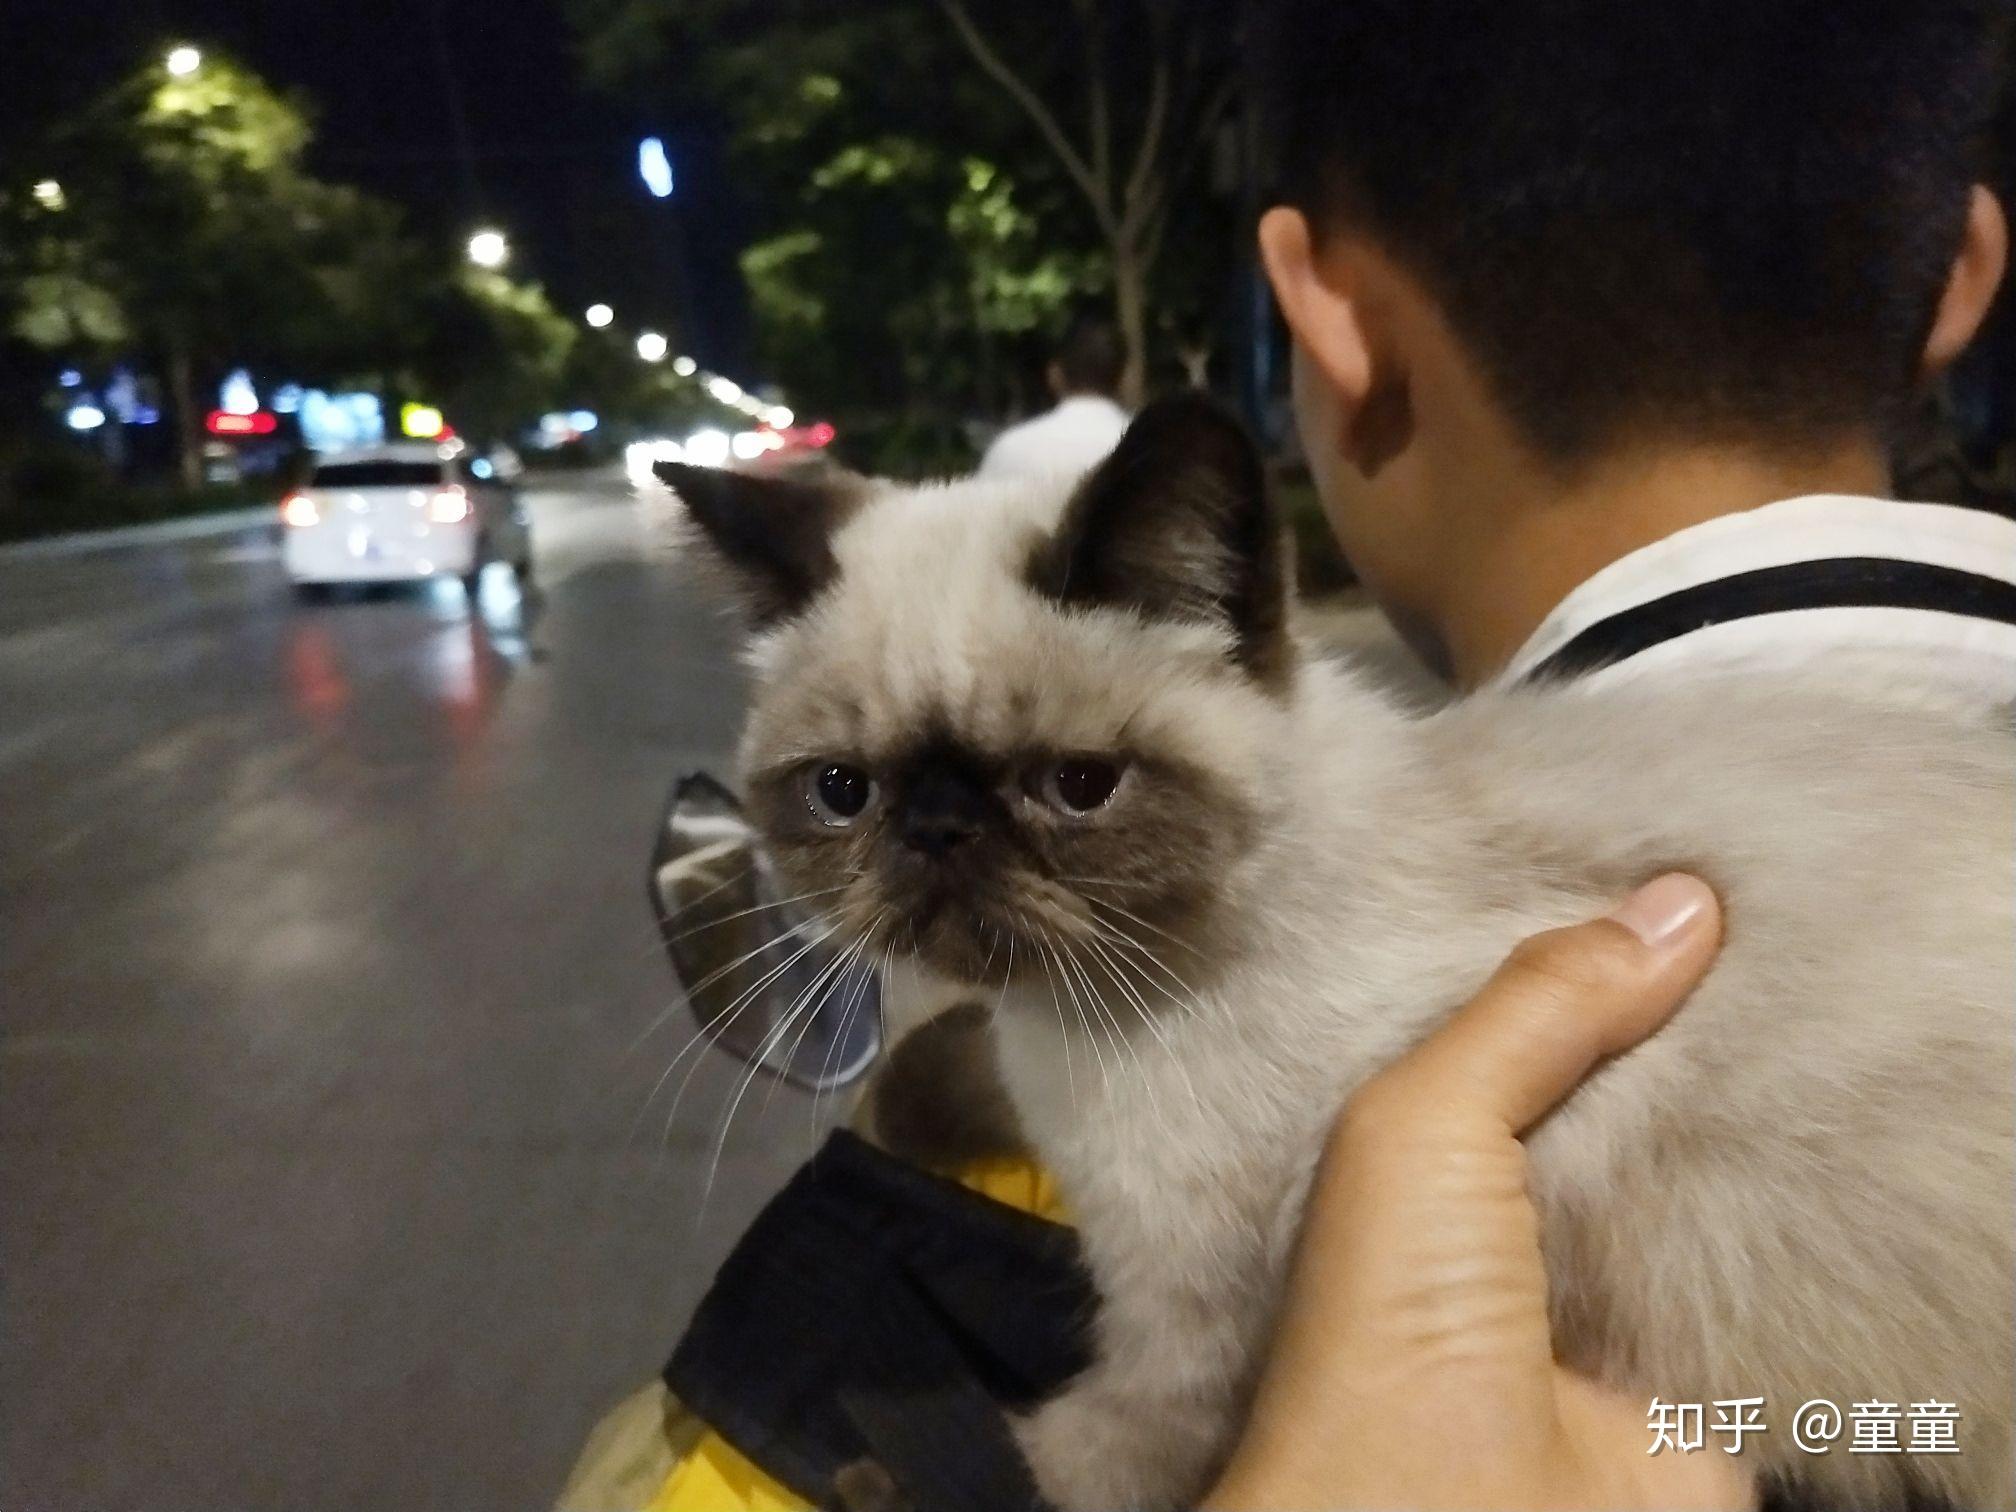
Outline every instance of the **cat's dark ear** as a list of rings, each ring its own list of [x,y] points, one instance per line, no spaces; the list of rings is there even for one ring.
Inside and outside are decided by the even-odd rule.
[[[1068,605],[1129,607],[1149,617],[1212,620],[1232,630],[1239,664],[1264,682],[1280,679],[1289,664],[1285,559],[1261,455],[1242,425],[1218,403],[1199,393],[1155,401],[1140,412],[1109,457],[1085,478],[1068,504],[1059,527],[1031,561],[1031,581],[1041,591]]]
[[[809,472],[764,475],[671,462],[657,462],[653,471],[679,496],[689,516],[718,559],[752,623],[760,628],[800,612],[838,573],[830,542],[834,532],[854,511],[864,494],[863,480],[846,473]]]

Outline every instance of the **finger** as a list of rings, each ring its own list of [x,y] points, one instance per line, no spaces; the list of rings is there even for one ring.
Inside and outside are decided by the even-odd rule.
[[[1605,918],[1531,937],[1519,945],[1481,991],[1438,1031],[1385,1075],[1380,1101],[1391,1112],[1394,1101],[1430,1112],[1450,1109],[1487,1116],[1515,1134],[1529,1127],[1572,1090],[1599,1060],[1635,1045],[1667,1021],[1706,972],[1721,942],[1720,903],[1704,881],[1672,872],[1645,885]]]

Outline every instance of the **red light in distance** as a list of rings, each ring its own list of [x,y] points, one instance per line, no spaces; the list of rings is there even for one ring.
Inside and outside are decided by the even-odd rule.
[[[206,429],[212,434],[220,436],[262,436],[274,433],[278,424],[277,415],[262,410],[251,414],[241,414],[218,410],[210,412],[206,421]]]

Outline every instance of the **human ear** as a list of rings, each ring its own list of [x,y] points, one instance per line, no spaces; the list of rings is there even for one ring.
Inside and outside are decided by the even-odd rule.
[[[1372,350],[1354,291],[1318,262],[1311,227],[1304,213],[1289,206],[1276,206],[1263,214],[1258,229],[1260,255],[1279,307],[1297,343],[1344,407],[1354,410],[1363,403],[1372,386]]]
[[[1395,362],[1390,351],[1381,354],[1368,314],[1372,261],[1342,243],[1320,256],[1305,214],[1290,207],[1277,207],[1264,214],[1259,229],[1261,255],[1279,303],[1304,361],[1304,370],[1320,384],[1319,402],[1335,406],[1334,424],[1326,416],[1324,429],[1336,436],[1339,455],[1365,478],[1373,477],[1406,446],[1413,433],[1412,395],[1402,365]]]
[[[1977,333],[1989,309],[2005,269],[2008,252],[2008,225],[2000,202],[1986,186],[1974,185],[1961,244],[1955,257],[1922,353],[1921,374],[1928,379],[1937,377],[1961,354]]]

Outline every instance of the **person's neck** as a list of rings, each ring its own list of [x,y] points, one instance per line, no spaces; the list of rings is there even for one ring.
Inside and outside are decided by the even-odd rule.
[[[1805,494],[1885,494],[1891,485],[1883,452],[1873,441],[1853,443],[1802,457],[1776,457],[1719,449],[1634,453],[1587,469],[1568,483],[1528,472],[1512,487],[1485,493],[1474,483],[1467,496],[1483,504],[1477,529],[1465,533],[1472,545],[1448,575],[1436,618],[1454,680],[1462,688],[1476,687],[1500,670],[1569,593],[1613,562],[1696,524]]]

